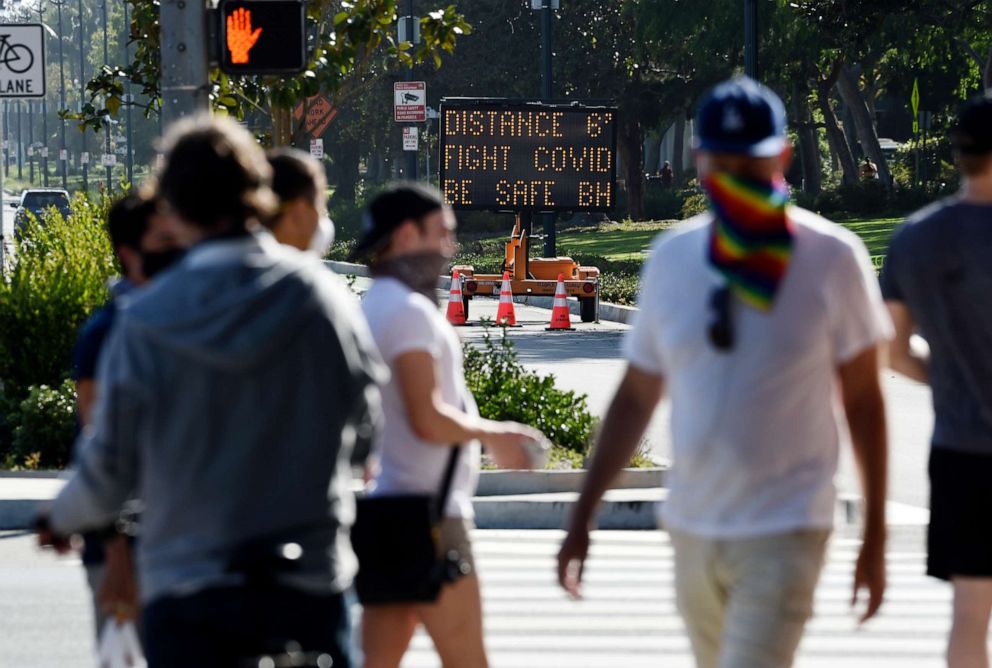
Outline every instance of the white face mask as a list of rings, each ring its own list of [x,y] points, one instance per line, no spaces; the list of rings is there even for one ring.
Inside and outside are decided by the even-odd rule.
[[[321,259],[326,255],[334,241],[335,233],[335,228],[333,223],[329,217],[325,216],[321,216],[318,222],[318,225],[311,239],[308,251],[314,253]]]

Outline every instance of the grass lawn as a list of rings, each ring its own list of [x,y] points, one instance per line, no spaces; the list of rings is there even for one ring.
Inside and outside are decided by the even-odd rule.
[[[559,246],[569,253],[601,256],[613,261],[626,260],[643,260],[652,241],[660,231],[671,228],[675,223],[667,221],[643,223],[607,223],[597,227],[565,229],[559,235]],[[855,219],[839,223],[856,233],[866,245],[876,267],[880,267],[894,228],[902,221],[901,217],[880,219]]]

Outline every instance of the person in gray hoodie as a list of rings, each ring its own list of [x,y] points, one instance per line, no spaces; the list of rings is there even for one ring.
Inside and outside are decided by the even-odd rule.
[[[94,426],[82,435],[78,468],[40,523],[62,536],[106,524],[132,493],[145,505],[137,556],[148,666],[240,666],[248,658],[291,650],[331,657],[335,668],[352,666],[348,591],[357,566],[348,538],[354,503],[349,487],[352,463],[362,460],[379,424],[378,383],[384,372],[355,298],[315,257],[283,246],[254,228],[275,209],[268,163],[251,136],[231,121],[205,117],[176,124],[166,139],[167,157],[156,186],[177,232],[192,247],[186,256],[147,289],[122,303],[98,372],[101,385]]]

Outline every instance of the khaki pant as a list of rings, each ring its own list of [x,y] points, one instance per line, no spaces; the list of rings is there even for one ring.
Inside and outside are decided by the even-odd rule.
[[[676,531],[669,531],[675,552],[675,581],[677,604],[686,625],[698,668],[784,668],[791,666],[806,623],[813,613],[813,597],[824,559],[829,534],[828,530],[805,530],[747,539],[715,540]]]

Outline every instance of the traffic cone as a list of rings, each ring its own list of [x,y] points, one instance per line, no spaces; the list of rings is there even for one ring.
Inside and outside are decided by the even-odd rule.
[[[563,274],[559,274],[554,299],[552,313],[549,326],[545,331],[572,331],[570,315],[566,299],[566,294]]]
[[[512,292],[510,282],[509,272],[504,272],[503,276],[499,303],[496,318],[497,325],[512,327],[519,327],[516,323],[514,304],[512,298]]]
[[[466,316],[464,306],[459,272],[455,270],[452,275],[449,297],[446,316],[449,323],[456,326],[462,326],[467,324]]]

